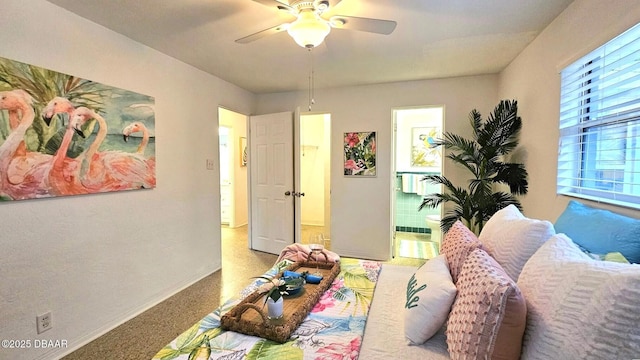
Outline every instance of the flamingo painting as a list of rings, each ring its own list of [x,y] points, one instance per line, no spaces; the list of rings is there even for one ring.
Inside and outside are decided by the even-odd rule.
[[[0,78],[6,91],[0,91],[0,201],[110,192],[115,191],[152,188],[156,187],[155,162],[155,137],[151,136],[155,125],[155,106],[153,97],[23,63],[0,57]],[[133,133],[140,133],[140,143],[133,147],[127,143]],[[55,125],[55,115],[63,126]],[[88,130],[94,128],[94,120],[97,127],[95,132]]]

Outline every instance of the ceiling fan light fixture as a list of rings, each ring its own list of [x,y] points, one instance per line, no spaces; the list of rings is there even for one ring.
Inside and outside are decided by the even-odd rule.
[[[305,48],[312,48],[321,44],[329,33],[331,28],[328,22],[319,17],[312,9],[305,9],[300,11],[300,13],[297,19],[289,25],[287,31],[297,44]]]

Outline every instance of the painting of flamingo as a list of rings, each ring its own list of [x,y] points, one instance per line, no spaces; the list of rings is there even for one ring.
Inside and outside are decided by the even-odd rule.
[[[0,202],[4,201],[156,188],[155,156],[155,106],[153,97],[0,57]]]
[[[35,113],[32,106],[33,98],[23,90],[0,91],[0,109],[8,111],[11,132],[0,147],[0,198],[19,199],[29,198],[30,194],[40,194],[40,187],[43,177],[43,166],[51,159],[46,154],[27,152],[24,137],[27,130],[31,125],[35,117]]]

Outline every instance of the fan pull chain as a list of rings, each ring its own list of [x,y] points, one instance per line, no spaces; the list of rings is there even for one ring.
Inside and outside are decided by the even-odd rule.
[[[312,50],[313,48],[309,47],[310,58],[311,68],[309,76],[309,95],[308,93],[309,99],[308,110],[311,111],[313,103],[314,104],[315,104],[314,95],[314,61]]]

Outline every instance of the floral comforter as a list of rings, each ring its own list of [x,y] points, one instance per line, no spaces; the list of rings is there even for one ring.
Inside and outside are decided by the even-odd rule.
[[[316,305],[287,342],[282,344],[273,341],[220,329],[220,320],[223,315],[256,289],[263,280],[256,280],[241,292],[239,297],[228,301],[179,336],[157,353],[153,359],[163,360],[178,359],[190,360],[195,359],[270,359],[287,360],[310,359],[357,359],[374,290],[381,266],[380,262],[341,258],[341,271],[330,287],[321,297]],[[266,272],[265,276],[274,276],[292,262],[288,260],[283,260]]]

